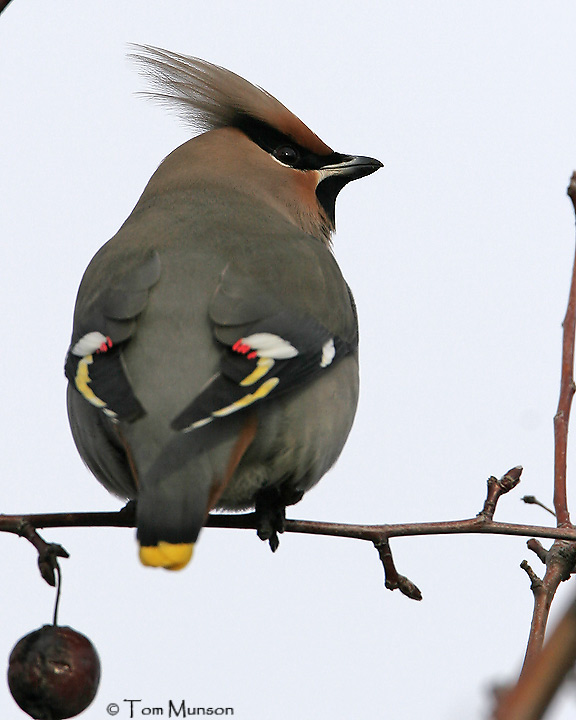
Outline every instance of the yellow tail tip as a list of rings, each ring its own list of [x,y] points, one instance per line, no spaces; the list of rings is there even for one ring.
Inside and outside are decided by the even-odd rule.
[[[161,541],[155,546],[141,546],[139,553],[140,560],[144,566],[159,567],[174,571],[183,569],[188,564],[192,557],[194,548],[194,543],[182,543],[174,544]]]

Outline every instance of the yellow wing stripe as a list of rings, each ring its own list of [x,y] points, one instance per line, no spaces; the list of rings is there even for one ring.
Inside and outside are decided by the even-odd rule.
[[[75,378],[75,383],[76,387],[86,400],[98,408],[104,408],[107,403],[98,398],[89,386],[91,379],[89,373],[89,367],[93,362],[93,355],[91,354],[84,357],[79,361]]]
[[[254,371],[241,381],[240,385],[244,387],[252,385],[262,378],[273,367],[275,363],[274,359],[266,357],[260,357],[257,362],[257,366]]]
[[[244,408],[259,400],[264,398],[276,387],[279,382],[278,377],[272,377],[264,382],[254,393],[250,393],[231,404],[219,410],[212,412],[212,416],[217,417],[225,416]]]

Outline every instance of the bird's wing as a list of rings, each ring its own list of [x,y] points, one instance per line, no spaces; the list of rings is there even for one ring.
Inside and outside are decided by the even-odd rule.
[[[111,287],[104,287],[76,320],[76,325],[65,363],[65,373],[72,386],[89,402],[114,420],[133,420],[144,415],[144,410],[133,391],[122,361],[121,348],[133,334],[137,318],[146,306],[150,289],[158,282],[161,270],[160,258],[154,250],[145,260],[122,275],[121,281]]]
[[[219,371],[206,386],[172,422],[173,429],[186,432],[198,429],[218,418],[224,418],[257,402],[278,397],[323,373],[338,360],[354,350],[356,346],[335,335],[309,314],[286,307],[268,294],[257,292],[249,279],[233,272],[227,267],[211,303],[209,312],[215,338],[224,346]]]

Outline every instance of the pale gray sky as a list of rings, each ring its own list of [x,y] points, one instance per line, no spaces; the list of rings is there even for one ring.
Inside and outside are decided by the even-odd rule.
[[[335,253],[357,299],[361,324],[362,397],[355,426],[340,462],[290,515],[299,518],[368,523],[453,519],[474,515],[482,506],[486,478],[521,463],[525,468],[521,487],[502,500],[496,519],[547,524],[546,514],[519,501],[528,492],[551,502],[554,415],[559,383],[561,329],[574,249],[574,217],[564,191],[576,162],[576,5],[570,0],[539,2],[327,2],[189,2],[14,0],[0,19],[1,118],[0,153],[0,306],[2,310],[2,513],[115,509],[120,506],[86,471],[72,444],[65,413],[63,365],[77,285],[90,258],[124,221],[158,162],[190,134],[175,118],[133,94],[145,85],[125,58],[127,41],[154,44],[222,64],[274,94],[337,151],[377,156],[386,168],[344,190],[338,202]],[[64,544],[72,557],[63,563],[64,583],[60,620],[92,638],[102,658],[102,683],[85,720],[104,720],[109,703],[120,704],[120,720],[131,716],[124,699],[143,699],[139,707],[168,707],[169,699],[195,706],[233,706],[238,720],[328,720],[401,717],[446,720],[483,717],[491,685],[512,679],[522,658],[533,606],[528,579],[518,566],[525,557],[541,573],[523,538],[467,537],[397,539],[392,545],[398,568],[422,589],[421,604],[385,590],[377,554],[369,544],[349,540],[286,535],[274,557],[251,531],[205,530],[191,566],[177,574],[141,568],[130,529],[46,530],[44,538]],[[34,550],[25,540],[2,536],[4,577],[1,604],[0,657],[7,656],[18,638],[51,620],[54,593],[39,577]],[[574,689],[551,713],[551,720],[574,717]],[[23,717],[0,682],[0,708],[9,719]],[[562,587],[553,616],[566,604],[571,588]]]

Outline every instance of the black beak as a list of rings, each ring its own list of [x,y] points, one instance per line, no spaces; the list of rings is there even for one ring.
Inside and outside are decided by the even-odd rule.
[[[335,206],[336,198],[341,189],[349,182],[372,174],[383,166],[381,162],[373,158],[363,156],[337,155],[339,161],[324,165],[318,169],[321,179],[316,189],[316,195],[333,228],[335,227]]]
[[[378,160],[370,157],[360,156],[342,155],[340,162],[322,166],[320,171],[327,176],[336,176],[345,177],[347,182],[353,180],[369,175],[383,167],[383,164]]]

